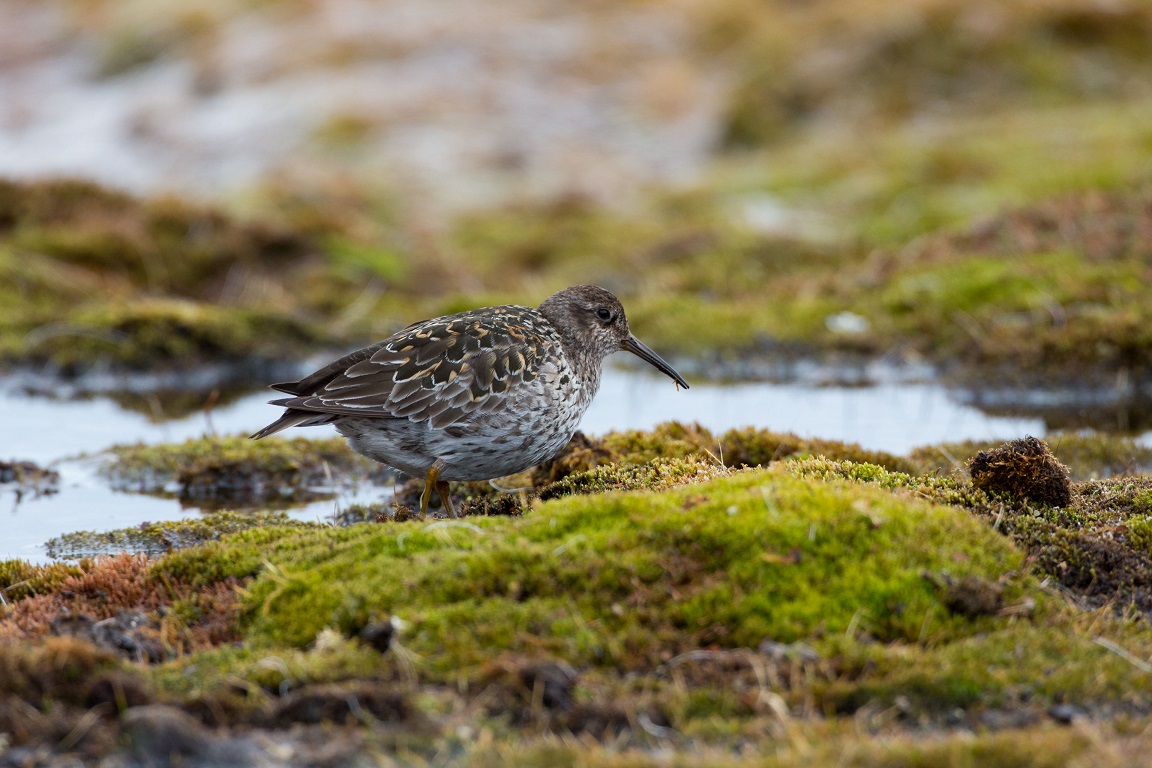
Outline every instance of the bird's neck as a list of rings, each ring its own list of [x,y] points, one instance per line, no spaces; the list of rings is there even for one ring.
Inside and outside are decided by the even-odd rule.
[[[595,350],[575,345],[571,345],[566,348],[565,352],[573,368],[573,373],[580,381],[582,390],[590,401],[600,387],[603,367],[603,357]]]
[[[565,358],[570,366],[571,374],[577,379],[581,398],[589,402],[599,389],[602,375],[604,357],[595,346],[584,343],[574,335],[569,335],[557,328]]]
[[[603,354],[595,345],[586,343],[568,329],[574,323],[566,322],[565,308],[554,302],[555,297],[551,297],[540,305],[539,311],[552,326],[560,340],[565,359],[568,361],[572,375],[578,379],[581,397],[590,401],[599,388],[603,367]]]

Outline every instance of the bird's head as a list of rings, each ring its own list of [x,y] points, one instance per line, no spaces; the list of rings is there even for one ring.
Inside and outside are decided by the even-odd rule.
[[[689,385],[678,372],[632,334],[622,304],[611,292],[594,285],[580,285],[567,288],[551,296],[540,305],[540,311],[553,325],[569,344],[574,344],[599,360],[617,351],[628,351],[646,361],[671,378],[681,387],[687,389]]]

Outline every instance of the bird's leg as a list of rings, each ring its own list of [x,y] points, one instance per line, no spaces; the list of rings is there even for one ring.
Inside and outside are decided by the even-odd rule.
[[[441,480],[436,482],[435,486],[441,500],[442,504],[447,511],[450,518],[456,519],[458,516],[452,504],[449,491],[450,487],[448,481]]]
[[[451,504],[449,493],[449,483],[438,478],[445,465],[441,460],[437,460],[429,470],[426,477],[425,486],[420,498],[420,520],[425,519],[431,492],[434,487],[450,517],[455,518],[456,514]]]

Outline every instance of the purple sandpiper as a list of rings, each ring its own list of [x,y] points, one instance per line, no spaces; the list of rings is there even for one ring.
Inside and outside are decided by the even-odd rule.
[[[280,418],[251,436],[257,440],[293,426],[332,424],[356,452],[425,481],[419,512],[424,519],[433,487],[451,517],[457,516],[450,500],[448,481],[485,480],[521,472],[555,456],[567,445],[599,387],[604,357],[623,349],[640,357],[687,389],[689,384],[667,363],[632,334],[621,303],[611,292],[591,284],[567,288],[547,298],[537,309],[514,305],[492,306],[418,322],[384,340],[351,353],[298,381],[271,385],[290,396],[269,402],[287,409]]]

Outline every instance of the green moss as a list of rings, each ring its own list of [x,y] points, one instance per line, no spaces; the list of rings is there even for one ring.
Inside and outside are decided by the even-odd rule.
[[[94,678],[116,666],[116,657],[89,644],[69,637],[51,638],[34,648],[5,638],[0,640],[0,693],[13,694],[34,705],[49,708],[52,701],[80,704],[85,704],[89,694],[89,684]]]
[[[1078,485],[1073,505],[1065,509],[999,505],[951,477],[912,475],[872,464],[807,457],[774,462],[770,468],[734,472],[691,452],[697,429],[667,424],[673,458],[658,457],[627,470],[638,473],[697,465],[715,473],[708,479],[666,489],[573,496],[537,505],[523,517],[354,525],[344,528],[269,526],[251,528],[157,559],[147,579],[211,593],[220,582],[243,584],[242,645],[227,645],[160,666],[147,674],[164,695],[237,723],[274,709],[277,698],[318,685],[358,679],[413,695],[426,713],[477,712],[471,721],[519,744],[525,724],[587,734],[589,745],[606,738],[645,739],[631,724],[642,715],[703,747],[741,743],[762,746],[783,705],[799,732],[818,741],[816,730],[900,712],[891,728],[962,721],[977,729],[985,712],[1039,719],[1053,703],[1144,702],[1132,689],[1132,661],[1152,654],[1152,636],[1143,620],[1117,619],[1110,608],[1087,614],[1038,585],[1024,556],[1004,531],[1034,552],[1032,532],[1103,538],[1105,526],[1137,543],[1147,525],[1147,481],[1135,479]],[[566,709],[542,708],[522,674],[543,660],[571,666],[569,688],[548,690]],[[386,619],[398,628],[384,654],[353,638],[368,621]],[[191,598],[172,604],[170,617],[196,619],[199,609]],[[639,452],[657,449],[638,434],[617,436],[618,444]],[[957,592],[985,589],[995,600],[962,600]],[[692,479],[676,470],[674,484]],[[1053,568],[1041,551],[1040,569]]]
[[[45,565],[35,565],[22,560],[1,560],[0,565],[0,594],[8,603],[34,595],[52,592],[67,578],[82,573],[82,566],[60,563],[53,563]]]
[[[136,368],[157,368],[178,359],[185,364],[193,362],[240,363],[252,356],[271,358],[304,344],[316,344],[320,339],[312,330],[290,317],[277,313],[228,309],[214,305],[181,301],[152,301],[144,300],[117,306],[90,307],[75,312],[65,324],[42,329],[27,339],[27,352],[33,359],[48,360],[64,368],[82,367],[96,360]]]
[[[335,276],[343,277],[351,281],[378,280],[386,284],[403,283],[409,272],[409,267],[404,258],[396,249],[378,245],[368,245],[346,238],[330,238],[327,244],[332,269]]]
[[[225,692],[229,687],[246,689],[255,696],[248,703],[249,710],[266,702],[265,694],[280,695],[314,683],[385,678],[396,675],[394,660],[383,660],[379,653],[333,634],[327,637],[321,647],[307,651],[281,649],[274,653],[239,647],[223,647],[197,654],[195,658],[178,660],[154,671],[151,677],[159,690],[183,697],[194,697]]]
[[[813,438],[802,438],[790,433],[779,433],[753,428],[732,429],[723,435],[720,441],[720,449],[724,463],[730,466],[753,466],[768,465],[771,461],[817,456],[836,461],[878,465],[894,472],[909,472],[912,467],[904,458],[882,451],[867,450],[856,444]]]
[[[140,201],[87,185],[17,186],[0,192],[0,264],[0,299],[0,355],[78,368],[96,359],[120,366],[156,367],[173,361],[248,361],[254,356],[283,359],[332,338],[379,338],[416,318],[504,301],[534,304],[546,293],[575,282],[603,282],[622,295],[636,334],[661,351],[728,357],[769,349],[776,353],[846,352],[869,355],[899,346],[977,366],[1009,364],[1022,373],[1126,370],[1141,376],[1152,341],[1142,296],[1146,190],[1127,188],[1108,195],[1071,195],[1010,212],[971,231],[950,231],[899,249],[909,238],[1060,189],[1081,189],[1093,183],[1054,183],[1025,190],[996,188],[974,204],[960,205],[945,192],[905,177],[936,145],[894,140],[891,147],[862,147],[862,158],[802,148],[802,160],[765,158],[772,175],[759,178],[721,174],[703,192],[654,195],[635,211],[619,212],[572,200],[468,215],[433,244],[417,248],[401,230],[360,226],[369,212],[353,210],[337,223],[358,233],[333,236],[312,219],[304,232],[236,221],[172,201]],[[832,236],[757,233],[739,213],[758,199],[797,216],[835,216]],[[847,333],[828,320],[846,310],[864,318],[861,330]],[[999,144],[970,149],[979,161],[1000,169]],[[918,208],[897,222],[893,200]],[[934,205],[953,214],[943,219],[917,207]],[[1024,166],[1004,172],[1013,182],[1028,175]],[[1050,158],[1033,157],[1043,168],[1064,168]],[[864,163],[870,178],[846,181]],[[234,285],[220,282],[226,274],[243,275]],[[1005,149],[1009,163],[1024,149]],[[968,184],[961,173],[944,184]]]
[[[677,459],[696,458],[729,467],[764,466],[779,460],[817,455],[834,460],[875,463],[897,471],[910,469],[912,465],[902,458],[882,451],[869,451],[855,444],[829,440],[801,438],[794,434],[750,427],[733,429],[718,436],[700,425],[672,421],[659,424],[649,430],[628,430],[609,433],[600,439],[579,438],[587,443],[582,449],[592,454],[591,460],[606,463],[638,465],[657,459]]]
[[[355,147],[370,139],[374,131],[378,129],[378,121],[369,115],[356,113],[343,113],[329,116],[325,121],[313,129],[313,138],[323,145],[333,149],[346,149]]]
[[[1095,764],[1109,765],[1111,748],[1076,729],[1054,729],[1044,726],[994,733],[949,732],[934,734],[932,738],[898,734],[889,729],[880,734],[854,732],[848,727],[816,728],[789,723],[787,727],[776,726],[781,737],[760,751],[695,746],[690,750],[671,750],[665,747],[660,754],[653,754],[653,745],[645,744],[626,749],[581,743],[571,739],[552,738],[474,747],[469,764],[483,768],[515,764],[527,768],[574,768],[579,765],[600,768],[687,768],[702,764],[723,768],[806,768],[810,766],[841,766],[845,768],[968,768],[977,765],[993,768],[1060,768],[1070,759],[1084,758]],[[1137,751],[1142,739],[1133,739],[1129,747]],[[773,730],[770,720],[759,725],[765,730]],[[1109,735],[1117,735],[1118,729],[1108,728]]]
[[[1142,552],[1146,555],[1152,556],[1152,516],[1130,518],[1126,524],[1128,540],[1135,549]],[[1145,492],[1140,499],[1140,507],[1147,508],[1152,504],[1152,492]]]
[[[697,457],[668,459],[656,458],[643,464],[616,464],[602,465],[586,471],[573,473],[540,489],[539,496],[544,500],[573,495],[601,493],[623,490],[657,490],[721,475],[728,474],[727,469],[712,460],[706,461]]]
[[[288,527],[259,527],[249,528],[227,537],[225,541],[215,541],[196,547],[171,553],[154,563],[151,570],[153,578],[188,584],[194,588],[230,580],[241,582],[259,573],[269,562],[265,551],[298,533],[301,526],[293,525]]]
[[[0,305],[0,359],[55,363],[63,367],[86,366],[99,359],[118,366],[159,368],[203,362],[237,362],[256,357],[274,357],[300,345],[315,345],[330,338],[328,330],[295,312],[281,300],[286,284],[308,277],[316,256],[312,234],[265,222],[242,222],[213,209],[199,207],[170,198],[141,200],[82,181],[17,182],[0,180],[0,277]]]
[[[807,483],[779,473],[754,472],[692,486],[691,491],[572,498],[546,505],[524,521],[479,519],[463,524],[399,530],[360,526],[279,539],[267,554],[277,571],[263,573],[251,586],[250,638],[261,643],[305,645],[332,619],[349,594],[361,594],[381,612],[413,622],[402,642],[426,657],[437,674],[463,675],[482,659],[485,647],[546,649],[575,663],[629,667],[656,664],[660,654],[705,644],[754,645],[764,638],[793,639],[821,632],[841,632],[852,623],[880,637],[916,637],[926,610],[955,632],[968,632],[948,617],[919,572],[953,566],[953,553],[966,551],[967,568],[998,573],[1017,558],[1002,541],[962,513],[901,500],[866,488]]]
[[[1009,358],[1036,368],[1043,362],[1052,366],[1071,367],[1071,362],[1104,351],[1091,349],[1090,344],[1110,346],[1115,350],[1134,344],[1145,344],[1144,334],[1129,335],[1147,318],[1140,299],[1144,268],[1135,262],[1095,264],[1086,262],[1080,255],[1042,253],[1011,259],[972,256],[919,269],[903,269],[879,296],[882,311],[867,311],[867,315],[892,324],[890,332],[902,336],[933,339],[942,354],[954,356],[978,354],[984,357]]]
[[[679,459],[695,456],[706,456],[709,452],[715,455],[719,448],[719,442],[711,432],[697,423],[664,422],[648,430],[631,430],[609,433],[602,440],[602,445],[613,461],[634,464],[638,464],[658,458]]]

